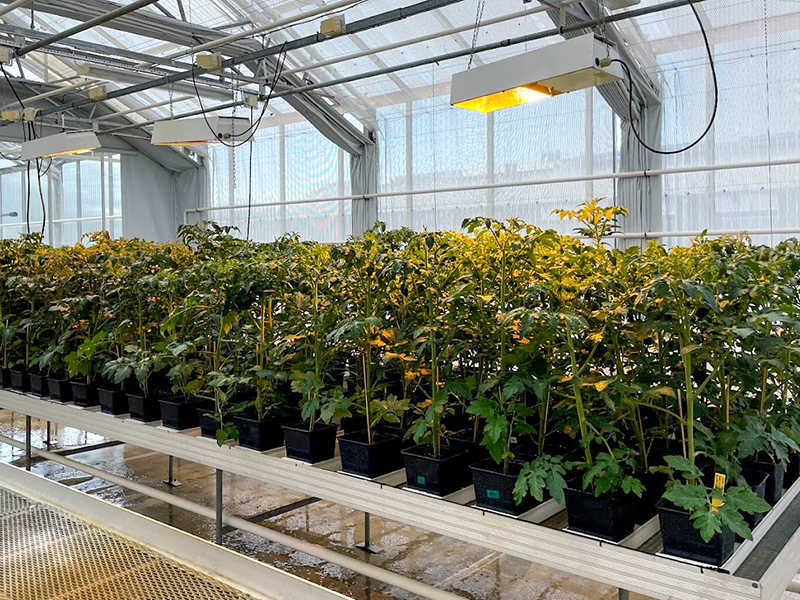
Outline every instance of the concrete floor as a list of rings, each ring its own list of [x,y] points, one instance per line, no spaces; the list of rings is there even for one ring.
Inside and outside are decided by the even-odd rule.
[[[356,557],[473,600],[617,600],[619,591],[615,588],[395,522],[375,517],[371,519],[372,543],[384,549],[380,554],[368,555],[354,547],[363,537],[363,513],[323,501],[317,501],[262,521],[265,526]],[[224,544],[228,548],[270,564],[358,600],[417,599],[415,595],[377,582],[299,552],[240,531],[231,531],[224,536]],[[174,494],[208,506],[214,505],[214,470],[188,461],[175,460],[175,476],[183,485],[168,489],[161,483],[167,476],[167,456],[130,445],[119,445],[75,454],[71,458],[132,480],[170,490]],[[62,480],[78,489],[209,540],[214,538],[214,522],[51,462],[34,461],[33,471],[53,479]],[[246,518],[302,500],[305,496],[283,489],[271,488],[246,478],[225,474],[224,479],[225,511]],[[51,439],[55,448],[102,443],[107,439],[71,428],[53,425]],[[24,416],[0,410],[0,433],[24,440]],[[46,423],[33,420],[33,445],[44,447]],[[21,459],[22,451],[0,444],[0,461],[10,462]],[[631,594],[630,599],[646,600],[644,596]],[[796,600],[797,596],[786,594],[785,600]]]

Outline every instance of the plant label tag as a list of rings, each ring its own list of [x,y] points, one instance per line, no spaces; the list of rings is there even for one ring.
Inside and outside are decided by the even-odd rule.
[[[714,484],[714,490],[718,490],[719,492],[724,493],[725,486],[726,480],[726,475],[719,473],[715,473]],[[716,512],[724,503],[722,499],[712,498],[712,502],[711,511]]]
[[[498,500],[500,497],[499,491],[497,490],[488,489],[486,493],[487,497],[490,499]]]
[[[417,484],[419,485],[423,485],[423,487],[426,483],[426,478],[423,476],[417,476]]]

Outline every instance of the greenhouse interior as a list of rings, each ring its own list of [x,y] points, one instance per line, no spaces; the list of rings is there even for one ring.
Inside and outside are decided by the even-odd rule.
[[[0,600],[612,600],[790,600],[800,595],[800,208],[800,2],[794,0],[56,0],[0,0]]]

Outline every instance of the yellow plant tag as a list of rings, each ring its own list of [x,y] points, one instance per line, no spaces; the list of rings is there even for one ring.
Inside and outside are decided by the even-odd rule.
[[[715,473],[714,484],[714,489],[724,493],[725,486],[726,480],[726,475],[719,473]],[[712,502],[711,511],[716,512],[724,503],[722,499],[712,498]]]

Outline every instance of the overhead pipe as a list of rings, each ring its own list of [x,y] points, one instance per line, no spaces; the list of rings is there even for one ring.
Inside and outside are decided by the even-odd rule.
[[[279,98],[294,94],[308,92],[362,80],[447,61],[472,55],[565,34],[576,32],[603,25],[660,12],[701,2],[706,0],[672,0],[672,1],[606,16],[600,19],[589,20],[544,31],[508,39],[479,46],[406,63],[341,78],[335,80],[302,86],[273,94],[272,98]],[[223,69],[227,62],[234,59],[223,61]]]
[[[16,56],[21,57],[29,53],[94,27],[100,25],[154,3],[158,0],[136,0],[135,2],[118,8],[109,12],[41,40],[34,42],[15,51]]]
[[[424,0],[408,7],[394,9],[352,23],[347,26],[347,34],[353,34],[360,33],[386,24],[424,13],[428,11],[457,3],[464,0]],[[318,34],[309,36],[239,56],[235,59],[229,59],[223,62],[222,68],[227,68],[252,61],[278,54],[282,47],[287,52],[295,49],[302,48],[315,44],[326,39]],[[193,70],[188,70],[145,83],[133,85],[122,89],[109,92],[108,99],[117,98],[182,81],[193,77]],[[47,110],[46,114],[55,114],[86,105],[92,101],[76,101],[69,104]],[[194,70],[194,77],[200,77],[213,71],[199,68]]]
[[[300,21],[339,10],[364,1],[362,0],[340,0],[332,4],[325,4],[314,9],[261,26],[223,37],[219,39],[192,47],[188,50],[177,51],[164,57],[169,60],[173,60],[185,56],[199,52],[212,49],[258,34],[274,31],[291,25]]]
[[[73,82],[61,87],[36,95],[24,98],[24,102],[27,103],[33,102],[55,96],[73,90],[93,84],[93,81],[82,79],[83,80]],[[19,102],[14,102],[14,103],[7,105],[6,108],[14,108],[18,106],[21,106]]]
[[[130,114],[137,113],[147,110],[156,108],[175,103],[196,99],[196,97],[192,95],[193,96],[183,96],[176,98],[149,104],[138,107],[131,108],[95,118],[96,121],[103,121],[117,117],[125,116]]]
[[[249,205],[231,205],[200,207],[184,210],[184,224],[188,224],[188,215],[193,214],[247,208],[255,208],[310,204],[348,200],[362,200],[421,195],[430,195],[471,191],[480,191],[516,187],[530,187],[534,186],[637,178],[690,173],[711,172],[752,168],[764,168],[782,166],[800,165],[800,158],[793,158],[771,161],[759,161],[713,165],[680,167],[654,170],[625,172],[543,179],[440,188],[384,192],[368,194],[306,199],[286,202],[253,203]],[[630,236],[634,239],[646,237],[690,237],[701,232],[655,232],[651,233],[627,233],[615,234],[615,238]],[[795,233],[795,230],[783,231],[773,229],[766,232],[781,233]],[[728,233],[717,232],[716,235],[724,235]]]
[[[451,35],[474,30],[475,24],[469,24],[447,29],[423,36],[400,41],[383,46],[336,57],[309,65],[302,66],[285,71],[284,75],[288,76],[293,74],[302,73],[332,65],[380,53],[429,41]],[[500,16],[490,19],[486,19],[481,22],[481,28],[525,17],[546,11],[548,8],[544,6],[537,6],[533,8]],[[563,0],[562,5],[568,5],[578,3],[583,0]]]
[[[0,9],[0,17],[16,9],[24,6],[32,2],[34,0],[15,0],[15,1],[1,8]]]
[[[223,513],[222,523],[229,526],[342,567],[375,580],[432,600],[463,600],[462,597],[360,560],[303,540],[268,528],[235,516]],[[216,520],[216,507],[207,507],[192,501],[110,473],[54,453],[33,447],[30,452],[34,455],[71,468],[176,507],[212,520]],[[0,435],[0,442],[23,450],[27,449],[24,443],[4,435]]]
[[[572,32],[660,12],[701,2],[706,0],[671,0],[663,3],[611,15],[607,15],[602,19],[590,20],[575,24],[477,46],[473,51],[477,54]],[[393,66],[316,84],[311,84],[272,94],[273,99],[334,86],[468,56],[473,53],[471,48]],[[316,34],[306,38],[273,46],[224,60],[221,67],[223,69],[253,61],[257,61],[269,56],[276,55],[283,49],[287,51],[312,45],[325,39]],[[196,68],[148,82],[109,92],[108,99],[116,98],[181,81],[209,73],[211,70]],[[351,34],[382,25],[392,21],[383,22],[390,14],[399,15],[392,20],[416,15],[423,5],[430,6],[433,0],[428,0],[411,7],[392,10],[354,23],[346,31]],[[92,100],[78,100],[69,104],[41,111],[43,115],[55,114],[90,104]],[[449,4],[459,0],[444,0]]]

